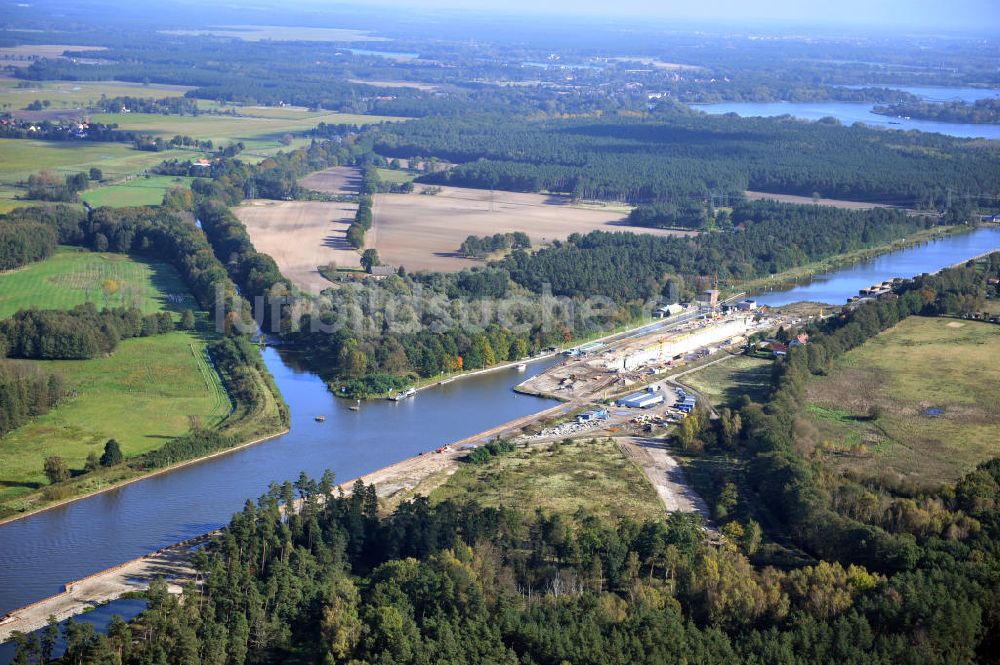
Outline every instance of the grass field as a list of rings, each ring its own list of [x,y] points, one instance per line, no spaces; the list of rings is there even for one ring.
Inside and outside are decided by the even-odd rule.
[[[9,183],[20,180],[26,180],[28,176],[44,169],[63,174],[86,172],[92,165],[101,168],[106,179],[137,173],[145,168],[154,166],[166,159],[188,159],[197,154],[191,151],[173,150],[156,153],[136,150],[128,143],[66,142],[53,142],[17,139],[0,139],[0,182]]]
[[[93,122],[110,124],[116,122],[121,130],[139,132],[155,136],[169,137],[184,135],[203,140],[211,140],[216,144],[242,142],[250,149],[273,148],[280,145],[279,140],[286,133],[302,132],[316,127],[319,123],[364,125],[384,121],[397,121],[401,118],[320,112],[310,112],[304,109],[275,109],[280,113],[268,113],[260,107],[238,108],[242,116],[211,115],[185,116],[135,113],[125,114],[96,114],[91,117]]]
[[[560,443],[523,448],[479,466],[465,464],[441,486],[431,492],[430,499],[435,502],[451,498],[459,501],[474,500],[485,506],[508,505],[529,513],[540,507],[545,511],[572,513],[581,508],[601,518],[616,519],[625,515],[638,520],[663,519],[663,506],[642,470],[622,453],[617,444],[609,440],[587,441],[579,440],[566,444]]]
[[[51,102],[50,110],[85,108],[93,105],[99,100],[102,94],[110,98],[123,96],[164,98],[182,96],[192,87],[154,84],[146,85],[116,81],[64,81],[30,82],[33,87],[18,87],[24,80],[10,78],[0,78],[0,109],[14,111],[22,109],[34,100],[47,100]],[[78,51],[83,47],[71,47]]]
[[[986,323],[933,318],[911,317],[844,356],[830,375],[813,381],[808,388],[809,408],[819,450],[828,464],[870,474],[888,471],[931,483],[952,481],[981,461],[1000,454],[1000,366],[1000,327]]]
[[[404,170],[388,169],[378,168],[377,172],[381,181],[386,183],[395,184],[402,184],[413,181],[420,174],[416,172],[412,172]]]
[[[46,485],[42,468],[45,456],[61,455],[72,469],[82,469],[88,453],[94,450],[101,452],[107,439],[115,437],[127,457],[157,449],[168,439],[186,433],[190,427],[189,416],[196,416],[207,426],[215,425],[229,413],[230,403],[217,375],[204,358],[204,343],[193,333],[176,332],[165,335],[122,341],[112,356],[82,361],[44,361],[38,365],[61,373],[75,394],[51,411],[0,439],[0,502]]]
[[[229,415],[231,405],[216,372],[210,367],[204,354],[206,340],[197,332],[175,332],[164,335],[122,341],[111,356],[81,361],[39,361],[38,365],[62,374],[73,394],[56,408],[0,439],[0,512],[19,509],[17,505],[28,494],[46,484],[42,469],[45,456],[61,455],[72,469],[82,469],[88,452],[101,449],[108,438],[117,438],[126,456],[144,453],[189,430],[192,415],[210,427]],[[118,255],[62,250],[52,259],[0,276],[2,315],[30,303],[43,307],[68,307],[87,300],[104,299],[91,284],[105,277],[120,279],[124,288],[147,312],[183,307],[182,303],[166,303],[167,294],[184,294],[194,304],[173,268],[163,263],[143,263]]]
[[[706,397],[716,406],[735,407],[745,394],[755,401],[762,401],[770,385],[771,367],[773,363],[769,360],[740,355],[686,375],[679,380],[693,388]]]
[[[74,248],[61,248],[50,259],[0,274],[0,317],[9,317],[20,309],[33,306],[43,309],[67,309],[85,302],[93,302],[99,307],[110,306],[134,305],[149,313],[164,310],[178,311],[187,308],[197,309],[197,305],[172,267],[162,262],[138,262],[120,254],[89,252]],[[118,281],[119,292],[109,299],[105,298],[101,283],[108,278]],[[178,302],[168,302],[167,293],[182,297]]]
[[[113,185],[85,191],[81,195],[82,200],[94,207],[106,207],[153,206],[161,204],[165,192],[176,187],[189,187],[194,178],[167,176],[149,176],[136,178],[120,185]]]

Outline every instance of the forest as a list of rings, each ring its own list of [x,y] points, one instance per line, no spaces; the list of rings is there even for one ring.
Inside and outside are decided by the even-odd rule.
[[[53,229],[46,225],[34,222],[15,223],[0,224],[0,270],[10,270],[33,262],[42,260],[52,255],[55,250],[58,240],[57,236]]]
[[[0,437],[15,429],[32,418],[43,414],[57,404],[67,393],[62,377],[57,373],[43,370],[33,364],[10,360],[0,359],[0,403],[3,407],[0,411]],[[0,341],[0,356],[4,355],[3,341]]]
[[[458,118],[429,118],[374,129],[376,152],[390,157],[407,158],[430,155],[460,164],[451,170],[421,176],[419,182],[531,192],[552,191],[583,199],[618,200],[630,203],[668,203],[679,206],[698,201],[739,200],[745,190],[878,202],[917,208],[947,208],[953,197],[967,198],[972,205],[990,205],[995,199],[1000,167],[992,146],[936,135],[875,130],[861,126],[844,127],[834,119],[811,123],[784,116],[776,118],[740,118],[734,115],[710,116],[695,112],[674,110],[648,119],[623,115],[571,120],[528,120],[502,115],[469,114]]]
[[[84,303],[68,311],[56,310],[21,310],[12,317],[0,321],[0,348],[6,348],[7,356],[28,359],[86,359],[112,353],[120,340],[166,333],[175,330],[171,314],[166,312],[145,315],[136,307],[98,310],[93,303]]]
[[[523,232],[515,232],[511,233],[500,233],[489,236],[469,236],[464,240],[459,248],[459,252],[470,258],[481,258],[498,251],[507,251],[513,249],[530,249],[532,245],[529,237]]]

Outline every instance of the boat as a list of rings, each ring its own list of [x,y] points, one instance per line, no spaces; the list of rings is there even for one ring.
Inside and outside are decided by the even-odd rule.
[[[317,416],[315,416],[315,421],[320,422],[325,422],[326,418],[325,416],[319,415]]]
[[[391,396],[388,399],[392,401],[400,401],[416,394],[416,389],[411,387],[404,391]]]
[[[450,377],[445,379],[444,379],[439,382],[438,385],[445,385],[454,381],[456,377]]]
[[[520,364],[516,365],[516,369],[518,372],[522,372],[526,370],[527,368],[527,364],[525,363],[518,363]]]

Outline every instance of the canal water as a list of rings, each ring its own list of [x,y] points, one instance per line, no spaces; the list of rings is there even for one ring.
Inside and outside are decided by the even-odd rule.
[[[347,409],[351,402],[333,397],[319,376],[299,367],[292,356],[282,356],[274,347],[264,350],[264,359],[291,411],[292,422],[290,432],[278,438],[41,513],[0,527],[0,614],[61,591],[64,583],[222,526],[248,499],[262,495],[271,481],[296,480],[301,470],[317,478],[329,467],[342,482],[525,415],[543,410],[555,402],[512,392],[511,387],[556,362],[553,357],[530,364],[528,372],[505,369],[464,378],[418,392],[416,396],[400,402],[381,400],[362,403],[360,412]],[[316,422],[315,416],[325,416],[325,422]]]
[[[972,232],[949,236],[890,253],[831,272],[814,276],[805,283],[792,288],[757,294],[753,298],[762,305],[777,306],[804,301],[843,305],[849,297],[858,295],[859,290],[895,277],[910,278],[926,272],[933,272],[990,251],[1000,250],[1000,227],[978,228]]]

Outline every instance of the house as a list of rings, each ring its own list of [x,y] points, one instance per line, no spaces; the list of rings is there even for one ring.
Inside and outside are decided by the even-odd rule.
[[[769,345],[773,357],[777,358],[787,356],[789,347],[788,345],[780,342],[776,342]]]
[[[758,306],[756,301],[752,299],[745,299],[745,300],[738,302],[735,306],[737,310],[742,311],[751,311],[756,310]]]
[[[681,305],[677,303],[657,307],[653,312],[660,318],[665,318],[678,315],[683,312],[685,308]]]
[[[397,274],[398,270],[396,267],[389,265],[380,265],[371,267],[370,275],[378,279],[383,279],[386,277]]]

